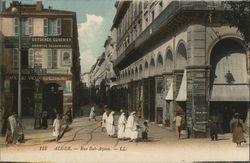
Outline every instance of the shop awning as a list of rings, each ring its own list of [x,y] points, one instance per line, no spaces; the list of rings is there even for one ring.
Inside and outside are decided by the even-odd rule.
[[[246,84],[238,85],[228,85],[220,84],[216,85],[214,84],[212,89],[211,98],[210,96],[210,101],[247,101],[247,103],[250,99],[249,98],[249,86],[246,82]]]
[[[173,82],[171,82],[171,84],[169,88],[168,92],[165,98],[165,100],[171,100],[169,101],[173,100]]]
[[[179,90],[178,95],[176,99],[176,101],[186,101],[187,97],[187,84],[186,73],[186,69],[185,69],[182,80],[181,85]]]

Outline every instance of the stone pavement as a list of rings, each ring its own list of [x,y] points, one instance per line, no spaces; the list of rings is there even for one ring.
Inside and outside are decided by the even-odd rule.
[[[70,126],[69,131],[65,133],[62,139],[58,143],[53,140],[51,121],[47,130],[33,130],[33,119],[25,119],[23,123],[25,127],[24,131],[25,133],[26,142],[21,144],[4,146],[4,137],[0,138],[1,149],[0,157],[0,161],[4,160],[25,161],[41,161],[64,162],[81,162],[86,159],[90,162],[101,162],[106,159],[110,162],[128,162],[135,161],[134,157],[142,162],[181,162],[204,161],[245,161],[249,160],[249,142],[241,147],[237,148],[235,144],[231,142],[231,134],[219,135],[219,141],[212,141],[208,138],[198,139],[185,139],[177,140],[174,131],[167,128],[152,124],[149,125],[149,142],[139,142],[135,143],[126,141],[119,141],[115,138],[108,137],[106,133],[101,131],[101,116],[97,116],[97,121],[88,121],[89,106],[86,106],[84,116],[76,118]],[[118,116],[116,114],[115,119],[117,120]],[[14,150],[15,155],[12,154]]]

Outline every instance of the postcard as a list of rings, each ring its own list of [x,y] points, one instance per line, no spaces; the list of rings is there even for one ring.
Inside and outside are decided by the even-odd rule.
[[[201,1],[167,0],[0,0],[0,162],[41,163],[128,163],[132,162],[149,163],[223,162],[249,162],[249,136],[250,118],[249,99],[250,90],[249,86],[250,66],[249,0],[236,1],[208,0]]]

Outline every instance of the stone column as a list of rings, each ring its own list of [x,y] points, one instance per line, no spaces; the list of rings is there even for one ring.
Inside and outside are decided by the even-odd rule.
[[[203,137],[207,137],[207,124],[209,116],[209,86],[208,88],[209,82],[209,71],[210,67],[208,66],[188,66],[187,69],[187,103],[186,107],[187,111],[187,126],[190,130],[191,132],[191,136],[196,138]]]

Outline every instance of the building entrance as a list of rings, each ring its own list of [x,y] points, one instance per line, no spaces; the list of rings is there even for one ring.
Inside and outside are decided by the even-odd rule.
[[[247,112],[249,99],[249,86],[247,76],[246,56],[245,51],[241,44],[237,41],[233,39],[224,39],[217,43],[213,49],[211,53],[211,57],[210,62],[212,67],[210,74],[210,114],[218,114],[220,121],[220,127],[221,133],[226,133],[230,131],[229,123],[234,113],[239,113],[241,118],[245,120]]]
[[[60,90],[59,87],[61,86],[55,83],[51,83],[46,85],[45,84],[43,91],[43,110],[46,110],[48,112],[48,116],[50,117],[54,116],[55,112],[62,114],[63,112],[63,90]]]

